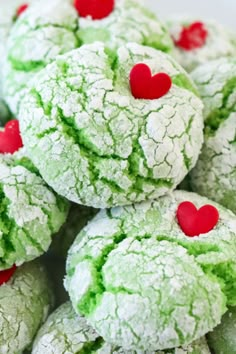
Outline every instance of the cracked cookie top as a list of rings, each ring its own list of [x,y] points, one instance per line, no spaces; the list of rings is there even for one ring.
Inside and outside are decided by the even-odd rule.
[[[0,311],[1,315],[0,320],[0,325],[1,329],[0,334],[0,350],[1,354],[17,353],[21,354],[30,346],[39,328],[45,321],[53,305],[53,296],[50,283],[44,268],[39,262],[32,262],[19,267],[8,283],[0,286]]]
[[[68,206],[64,199],[56,195],[45,183],[39,174],[37,170],[26,156],[23,149],[12,155],[8,154],[4,155],[0,153],[0,269],[9,269],[13,264],[20,265],[23,263],[34,259],[46,252],[50,245],[52,235],[57,232],[66,219]]]
[[[25,97],[21,104],[20,118],[23,139],[31,158],[45,180],[55,191],[74,202],[98,208],[129,204],[135,202],[158,197],[175,188],[196,163],[202,145],[203,134],[202,102],[198,97],[192,82],[186,73],[170,56],[155,49],[131,43],[119,48],[117,52],[113,53],[106,49],[101,42],[85,46],[59,57],[36,76],[31,90]],[[159,99],[147,100],[134,98],[131,93],[129,81],[129,74],[134,65],[141,62],[147,64],[154,74],[163,71],[171,77],[172,86],[168,93]]]
[[[236,217],[232,212],[196,194],[180,191],[176,191],[168,195],[153,201],[101,211],[82,231],[70,249],[67,264],[67,275],[65,283],[75,310],[85,316],[94,329],[106,340],[122,347],[127,350],[162,350],[188,344],[204,335],[220,323],[221,317],[226,310],[226,305],[235,305],[236,263],[235,259],[236,245]],[[219,213],[219,221],[211,231],[195,237],[188,237],[181,229],[176,216],[179,205],[185,201],[193,202],[197,209],[208,203],[216,207]]]
[[[175,44],[174,56],[177,60],[187,71],[191,71],[198,66],[211,60],[214,60],[223,57],[233,57],[236,53],[236,35],[232,33],[216,22],[212,20],[202,20],[191,18],[172,18],[167,23],[167,27],[169,28],[169,32]]]
[[[35,73],[44,67],[53,60],[57,55],[62,54],[79,47],[83,44],[99,41],[105,42],[112,50],[130,41],[149,46],[168,52],[172,49],[173,45],[168,33],[164,26],[160,23],[156,16],[147,9],[142,7],[138,1],[134,0],[116,0],[114,10],[105,18],[98,20],[94,20],[89,17],[80,17],[71,1],[67,0],[43,0],[32,5],[19,19],[12,30],[8,43],[7,62],[4,72],[5,78],[5,91],[8,103],[14,113],[18,113],[19,105],[24,93],[26,86]]]
[[[201,66],[192,73],[192,77],[196,83],[204,103],[205,135],[205,140],[202,152],[196,167],[191,174],[191,183],[193,190],[220,203],[236,213],[236,115],[236,60],[224,58]]]
[[[9,117],[9,111],[6,104],[5,105],[4,96],[2,90],[2,70],[4,59],[6,54],[7,40],[11,29],[16,19],[17,11],[18,7],[24,3],[24,0],[12,0],[10,1],[1,1],[0,22],[0,126],[4,124]],[[34,0],[26,0],[28,4]]]
[[[110,354],[136,354],[136,351],[127,351],[110,345],[103,340],[87,323],[85,318],[77,315],[74,311],[70,302],[67,302],[58,308],[48,319],[39,331],[34,343],[32,354],[51,354],[62,353],[73,354],[82,351],[83,353]],[[205,338],[203,338],[183,348],[178,348],[162,352],[142,352],[142,354],[191,354],[189,353],[198,354],[210,354]]]

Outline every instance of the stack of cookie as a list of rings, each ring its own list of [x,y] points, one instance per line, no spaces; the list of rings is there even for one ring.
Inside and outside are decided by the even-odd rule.
[[[4,126],[0,132],[0,281],[1,312],[0,353],[23,353],[26,349],[38,354],[114,353],[127,354],[181,353],[206,354],[213,348],[216,354],[236,353],[234,337],[236,294],[236,188],[236,41],[234,35],[212,21],[203,22],[198,19],[170,19],[165,26],[137,0],[41,0],[28,3],[4,4],[9,14],[8,27],[2,47],[4,52],[0,73],[6,110],[0,109],[0,121]],[[53,292],[56,296],[56,306],[61,305],[46,319],[55,304]],[[47,277],[45,266],[51,274],[52,282]]]

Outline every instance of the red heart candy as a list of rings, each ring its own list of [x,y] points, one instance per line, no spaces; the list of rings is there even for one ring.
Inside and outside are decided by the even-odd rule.
[[[23,4],[19,6],[16,12],[16,16],[18,17],[27,9],[29,5],[27,4]]]
[[[20,133],[19,126],[19,122],[16,120],[10,120],[5,126],[5,127],[4,131],[0,131],[0,153],[8,153],[12,154],[21,148],[23,145]]]
[[[206,205],[202,207],[198,210],[193,203],[186,201],[178,205],[177,215],[177,219],[181,229],[186,235],[190,237],[199,236],[200,234],[204,234],[209,232],[215,227],[218,222],[219,218],[219,212],[214,206],[210,205]]]
[[[145,63],[140,63],[135,65],[132,69],[130,73],[130,86],[132,94],[136,99],[157,99],[163,96],[168,93],[172,85],[172,81],[169,75],[165,73],[159,73],[153,76],[150,69]]]
[[[0,286],[9,281],[15,272],[17,268],[15,265],[11,268],[3,271],[0,271]]]
[[[187,51],[188,51],[203,47],[206,43],[208,32],[205,26],[202,22],[194,22],[188,27],[183,27],[182,31],[178,40],[173,40],[175,41],[175,45]]]
[[[94,20],[99,20],[109,16],[114,9],[115,5],[115,0],[74,0],[74,5],[80,17],[86,17],[90,16]]]

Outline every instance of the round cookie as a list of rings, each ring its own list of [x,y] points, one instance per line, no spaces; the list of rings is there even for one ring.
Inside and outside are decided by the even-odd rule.
[[[75,313],[69,301],[61,306],[52,314],[50,316],[44,325],[43,325],[38,333],[34,343],[32,354],[60,354],[65,352],[68,354],[73,354],[83,350],[83,353],[110,354],[135,354],[138,352],[130,351],[125,351],[122,349],[116,348],[108,344],[89,326],[84,318],[75,314]],[[210,354],[210,352],[205,339],[203,338],[186,347],[165,351],[167,352],[154,352],[160,354]],[[148,351],[148,354],[155,354],[153,352]],[[146,354],[144,352],[138,354]]]
[[[174,56],[187,71],[191,71],[200,65],[209,61],[225,57],[234,57],[236,53],[236,34],[233,34],[215,21],[209,20],[203,21],[195,18],[174,18],[169,20],[167,24],[170,34],[174,41],[175,45]]]
[[[230,308],[228,312],[223,316],[221,324],[214,329],[214,331],[208,334],[208,341],[211,348],[214,352],[216,354],[235,354],[236,352],[236,308],[234,307],[235,308]]]
[[[205,142],[198,162],[196,167],[190,175],[193,190],[218,202],[230,209],[235,213],[236,211],[236,115],[236,59],[224,59],[214,61],[199,67],[192,74],[201,94],[205,107],[204,111],[205,125]]]
[[[5,102],[4,97],[2,90],[2,69],[4,60],[6,53],[6,49],[8,36],[11,28],[16,20],[21,14],[17,15],[17,13],[21,7],[25,4],[24,0],[13,0],[9,1],[1,1],[0,22],[0,127],[6,122],[10,115],[9,111]],[[32,0],[27,0],[27,4],[31,4]]]
[[[204,335],[218,325],[228,305],[236,305],[236,262],[235,258],[236,246],[235,238],[236,218],[232,212],[194,193],[175,191],[167,196],[151,201],[127,207],[122,207],[102,211],[84,228],[70,250],[67,262],[67,275],[65,284],[76,312],[85,316],[92,327],[106,340],[127,350],[161,350],[188,344]],[[188,202],[183,211],[184,201],[192,202],[197,208],[210,204],[197,212]],[[196,237],[189,237],[190,232],[196,231]],[[187,232],[185,228],[195,227]],[[182,222],[180,212],[182,210]]]
[[[2,57],[5,53],[6,45],[9,34],[10,31],[15,22],[23,13],[23,11],[19,12],[20,8],[24,5],[29,5],[34,1],[32,0],[12,0],[8,2],[4,1],[1,1],[0,23],[0,53],[1,55],[0,60],[2,60]]]
[[[142,6],[135,0],[115,0],[115,6],[112,12],[104,18],[98,20],[94,20],[90,17],[81,17],[72,2],[68,0],[44,0],[40,2],[33,4],[28,10],[17,22],[11,32],[8,44],[7,61],[4,71],[5,77],[5,92],[8,103],[14,113],[18,115],[19,106],[22,98],[24,97],[26,85],[35,74],[53,60],[57,55],[62,54],[79,47],[83,44],[99,41],[105,42],[109,48],[114,49],[127,42],[132,41],[159,49],[168,52],[172,49],[173,45],[172,41],[166,29],[159,21],[154,14]]]
[[[185,71],[169,55],[151,48],[132,43],[119,48],[116,54],[106,50],[102,43],[97,42],[80,48],[57,58],[54,63],[50,64],[36,76],[31,90],[25,97],[21,104],[20,116],[23,139],[31,158],[45,180],[55,191],[76,203],[99,208],[121,205],[158,197],[175,188],[196,163],[203,141],[202,103],[195,92],[195,88]],[[153,73],[159,74],[172,81],[172,85],[169,91],[159,99],[136,99],[131,91],[129,77],[130,73],[135,67],[139,69],[138,63],[150,67]],[[154,85],[153,92],[160,88]],[[143,90],[143,79],[141,82],[141,90]]]
[[[57,257],[65,259],[67,255],[69,249],[78,234],[82,229],[88,222],[88,221],[92,219],[98,211],[92,208],[88,208],[77,204],[72,203],[70,209],[66,222],[61,228],[57,235],[54,236],[50,249],[51,253]]]
[[[44,323],[53,304],[53,296],[50,283],[45,270],[39,262],[33,262],[24,265],[18,268],[10,280],[6,283],[0,286],[0,310],[1,314],[0,319],[0,350],[1,354],[17,353],[20,354],[30,346],[39,327]]]
[[[51,243],[52,235],[57,232],[66,219],[68,208],[67,202],[62,198],[56,195],[45,183],[34,166],[25,154],[24,148],[13,154],[0,154],[0,269],[5,269],[10,268],[13,264],[20,265],[25,262],[35,259],[48,250]]]

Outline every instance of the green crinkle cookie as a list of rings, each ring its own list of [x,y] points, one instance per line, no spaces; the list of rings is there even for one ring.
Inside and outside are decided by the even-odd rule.
[[[31,7],[17,22],[12,30],[8,44],[7,61],[5,69],[5,91],[8,103],[14,113],[18,113],[19,105],[25,93],[26,86],[31,78],[41,69],[49,63],[59,54],[63,54],[82,45],[97,41],[105,42],[107,46],[112,49],[116,48],[125,43],[130,41],[149,46],[168,52],[171,50],[173,45],[167,31],[154,14],[141,6],[137,0],[115,0],[115,10],[107,17],[101,20],[94,21],[88,18],[80,18],[71,1],[67,0],[45,0],[31,6]]]
[[[32,341],[40,326],[44,323],[53,304],[53,296],[50,283],[45,270],[39,262],[33,262],[24,265],[19,268],[8,282],[0,287],[0,329],[0,354],[20,354],[31,345]]]
[[[236,59],[222,59],[201,66],[191,74],[198,87],[205,105],[204,113],[205,121],[205,141],[201,155],[196,167],[191,174],[191,182],[193,190],[214,200],[220,203],[234,212],[236,212]]]
[[[196,163],[202,145],[203,135],[202,103],[195,93],[195,89],[187,74],[170,56],[155,49],[131,43],[119,48],[117,54],[111,55],[104,47],[102,43],[97,42],[80,48],[60,57],[53,63],[49,65],[36,76],[31,90],[22,102],[20,113],[22,136],[30,156],[44,178],[53,189],[73,202],[97,208],[128,204],[158,197],[175,188]],[[168,94],[157,100],[136,100],[131,93],[129,83],[129,74],[134,65],[140,62],[147,63],[155,74],[163,70],[171,76],[173,84]]]
[[[13,23],[13,20],[17,6],[18,6],[19,0],[12,0],[10,5],[8,1],[2,1],[0,7],[1,5],[0,18],[0,126],[3,126],[6,122],[9,117],[9,111],[5,102],[2,90],[2,74],[3,58],[5,57],[6,51],[6,44],[8,35],[11,27]]]
[[[28,4],[28,5],[32,4],[35,0],[26,0],[28,1],[20,0],[12,0],[8,1],[1,1],[0,23],[0,52],[1,56],[0,57],[0,62],[5,52],[8,38],[10,31],[16,20],[17,10],[20,6],[24,4]]]
[[[39,331],[34,343],[32,354],[60,354],[62,353],[71,354],[77,353],[90,354],[155,354],[152,352],[143,352],[127,351],[108,344],[89,326],[83,317],[76,315],[70,303],[68,302],[58,308],[48,319]],[[210,354],[205,338],[203,338],[185,347],[161,352],[155,352],[155,353],[160,354]]]
[[[4,125],[10,116],[10,114],[4,99],[4,96],[2,90],[2,73],[4,72],[2,68],[3,66],[4,60],[7,50],[7,40],[11,29],[16,19],[16,15],[17,9],[20,5],[24,4],[24,0],[14,0],[6,1],[2,0],[0,6],[0,126]],[[27,0],[27,4],[31,4],[33,0]]]
[[[236,218],[233,213],[205,198],[189,192],[177,191],[157,200],[125,207],[101,211],[78,236],[69,252],[67,263],[67,275],[65,283],[74,307],[77,312],[85,316],[94,329],[107,341],[128,350],[161,350],[188,344],[204,335],[220,323],[221,317],[226,310],[226,305],[236,305]],[[184,201],[189,201],[195,204],[197,208],[209,203],[216,206],[220,215],[219,222],[211,232],[192,238],[186,236],[179,227],[176,218],[177,206]]]
[[[181,33],[184,27],[188,28],[194,23],[199,21],[203,23],[206,30],[208,34],[204,45],[198,48],[190,50],[186,50],[176,45],[173,54],[176,59],[187,71],[191,71],[200,65],[209,61],[217,59],[224,57],[235,57],[236,53],[236,34],[232,33],[227,29],[222,26],[216,22],[212,20],[207,20],[205,21],[198,18],[180,18],[176,17],[171,19],[167,22],[167,26],[170,34],[173,39],[177,42],[181,37]]]
[[[72,203],[70,209],[66,222],[62,227],[57,235],[54,236],[50,249],[51,253],[57,257],[65,259],[67,256],[68,251],[75,239],[79,232],[85,227],[89,220],[93,218],[98,211],[92,208],[88,208],[77,204]]]
[[[214,331],[208,334],[208,341],[209,345],[214,352],[216,354],[236,354],[236,308],[234,307],[235,308],[230,308],[228,312],[223,316],[221,324],[214,329]]]
[[[0,155],[0,269],[5,269],[10,268],[13,264],[20,265],[25,262],[35,259],[45,252],[46,252],[50,245],[52,235],[56,233],[65,221],[68,209],[68,204],[63,198],[59,197],[48,187],[40,176],[37,170],[26,156],[24,150],[12,155]]]

